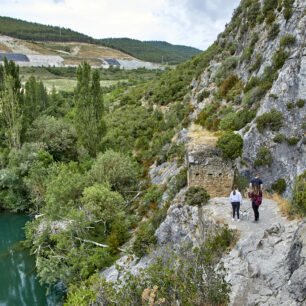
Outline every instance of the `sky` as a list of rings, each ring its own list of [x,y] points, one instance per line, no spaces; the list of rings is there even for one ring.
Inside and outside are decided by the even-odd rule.
[[[224,25],[230,21],[233,11],[238,5],[241,0],[0,0],[0,15],[12,17],[39,23],[69,28],[95,38],[126,37],[142,40],[161,40],[176,44],[192,46],[204,50],[216,40],[218,34],[224,30]]]

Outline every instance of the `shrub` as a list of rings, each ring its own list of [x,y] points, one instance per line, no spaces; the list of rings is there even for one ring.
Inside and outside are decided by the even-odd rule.
[[[269,11],[274,11],[274,9],[276,9],[278,5],[278,0],[264,0],[263,7],[263,9],[262,10],[265,15],[266,16]]]
[[[146,254],[151,246],[155,244],[157,240],[155,236],[154,235],[155,231],[153,227],[153,226],[148,223],[140,225],[139,230],[134,241],[132,246],[132,250],[136,256],[140,258]]]
[[[244,125],[244,123],[241,119],[237,113],[232,112],[227,114],[221,119],[221,120],[218,126],[219,128],[220,129],[226,131],[232,131],[241,129]]]
[[[235,86],[239,79],[238,79],[237,75],[230,75],[227,79],[223,80],[220,87],[220,91],[223,97],[225,97],[228,91]]]
[[[257,54],[256,57],[256,59],[254,63],[249,69],[249,73],[256,72],[259,70],[262,62],[262,56],[261,54]]]
[[[238,186],[238,190],[242,191],[241,192],[245,191],[248,187],[249,183],[248,185],[248,180],[245,176],[238,174],[236,174],[234,178],[234,181],[233,186],[237,185]]]
[[[288,35],[284,35],[280,40],[280,47],[287,47],[291,46],[295,44],[296,40],[295,36],[294,36],[290,34],[286,34]]]
[[[171,184],[167,192],[170,200],[172,200],[179,191],[187,185],[187,168],[183,168],[175,177],[171,182]]]
[[[268,11],[267,13],[266,20],[266,24],[268,25],[272,24],[275,20],[276,19],[276,15],[275,15],[274,11]]]
[[[299,142],[300,138],[296,137],[292,137],[290,138],[286,138],[287,143],[291,146],[295,145]]]
[[[185,198],[185,203],[186,205],[197,206],[201,206],[207,204],[207,203],[210,198],[210,196],[204,188],[196,187],[191,187],[186,191]]]
[[[247,92],[253,88],[259,85],[261,81],[259,77],[254,76],[254,77],[251,78],[246,84],[244,88],[244,92],[246,93]]]
[[[217,112],[217,108],[216,106],[212,104],[209,104],[205,106],[199,114],[197,118],[196,123],[199,124],[204,127],[207,119],[209,117]]]
[[[268,33],[268,40],[274,40],[276,38],[280,31],[279,26],[277,23],[274,23],[271,27]]]
[[[292,8],[285,8],[283,11],[283,15],[286,20],[288,21],[291,17],[293,13],[292,12]]]
[[[254,51],[254,48],[251,46],[249,46],[245,48],[243,53],[240,59],[241,63],[242,62],[246,61],[248,63],[250,60]]]
[[[220,85],[222,79],[227,78],[230,73],[235,69],[238,63],[238,58],[234,56],[233,56],[225,59],[222,64],[218,67],[215,73],[214,77],[218,85]]]
[[[305,172],[296,178],[293,186],[291,202],[293,208],[293,212],[296,212],[304,216],[306,215],[306,171],[303,171]]]
[[[108,182],[111,186],[112,189],[121,192],[133,187],[137,181],[137,169],[134,164],[128,156],[121,153],[109,150],[104,153],[99,154],[90,171],[89,170],[89,175],[94,182],[103,183]]]
[[[241,136],[232,132],[227,132],[219,138],[216,146],[222,150],[222,154],[223,158],[227,159],[231,159],[233,160],[240,156],[241,156],[242,152],[243,144],[243,140]]]
[[[282,143],[284,141],[285,137],[283,134],[277,134],[273,139],[274,142],[278,143]]]
[[[303,108],[305,104],[305,100],[299,99],[297,103],[297,105],[299,108]]]
[[[285,180],[283,179],[279,179],[275,181],[271,186],[272,190],[273,190],[278,193],[281,194],[286,190],[287,185]]]
[[[282,125],[282,121],[283,117],[282,113],[280,111],[276,111],[276,109],[272,109],[269,113],[265,113],[262,115],[257,117],[256,119],[257,127],[260,133],[262,133],[264,129],[268,127],[272,130],[275,131],[279,131]]]
[[[264,84],[261,85],[256,87],[251,90],[248,91],[244,96],[242,100],[242,103],[248,105],[246,106],[251,106],[257,102],[259,102],[265,95],[270,85],[271,84],[267,83],[268,87]]]
[[[205,99],[203,98],[208,98],[210,94],[210,91],[203,90],[198,96],[197,99],[198,102],[201,102]]]
[[[287,52],[282,49],[279,49],[272,57],[272,61],[274,69],[278,70],[278,69],[282,68],[285,62],[289,55]]]
[[[264,147],[260,147],[257,152],[256,159],[254,163],[255,167],[266,165],[270,166],[273,162],[273,158],[268,148]]]
[[[34,142],[39,142],[45,144],[47,151],[53,156],[56,161],[60,161],[75,160],[77,156],[77,136],[75,131],[73,127],[68,123],[62,119],[57,119],[53,117],[47,116],[42,116],[37,118],[27,132],[27,139]]]
[[[291,102],[287,102],[286,105],[287,109],[290,110],[294,108],[296,106]]]

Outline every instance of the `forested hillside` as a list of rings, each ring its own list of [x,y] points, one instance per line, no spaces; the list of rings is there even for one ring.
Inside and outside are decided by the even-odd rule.
[[[125,38],[96,39],[69,29],[35,23],[25,21],[8,17],[0,17],[0,33],[6,35],[24,40],[37,41],[73,42],[83,42],[106,46],[119,50],[141,60],[159,63],[177,64],[185,61],[194,55],[198,54],[200,50],[191,47],[174,45],[164,42],[155,41],[153,42],[145,42],[133,39]]]
[[[0,16],[0,33],[2,34],[21,39],[33,41],[64,41],[83,42],[94,43],[94,39],[88,36],[69,29],[46,25],[35,23],[13,18]]]
[[[100,41],[103,45],[111,47],[127,53],[137,58],[147,61],[156,62],[161,63],[162,62],[170,64],[177,64],[185,61],[191,57],[201,52],[200,50],[195,48],[177,45],[173,45],[166,42],[156,41],[142,41],[133,39],[125,38],[109,38],[107,39],[101,39]]]

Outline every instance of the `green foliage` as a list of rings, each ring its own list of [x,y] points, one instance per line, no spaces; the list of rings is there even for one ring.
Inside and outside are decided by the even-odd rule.
[[[278,4],[278,0],[264,0],[263,9],[262,8],[264,15],[265,13],[265,17],[266,16],[268,12],[272,10],[273,11],[277,8]]]
[[[299,142],[300,138],[298,137],[293,137],[289,138],[286,138],[287,143],[291,146],[295,145]]]
[[[264,130],[264,129],[269,127],[272,131],[279,131],[282,125],[283,116],[281,112],[276,110],[277,109],[273,109],[268,113],[264,113],[263,115],[259,116],[256,118],[257,128],[261,134]]]
[[[238,75],[230,75],[227,79],[223,80],[220,87],[220,91],[223,97],[225,97],[230,89],[232,89],[239,80],[237,76]]]
[[[305,216],[306,214],[306,171],[303,171],[305,172],[297,177],[296,178],[293,186],[292,193],[291,203],[292,207],[292,212],[295,212],[301,215],[301,216]]]
[[[263,61],[262,56],[261,54],[257,54],[256,57],[256,59],[252,66],[249,69],[249,73],[255,72],[257,73],[261,66],[262,62]]]
[[[290,34],[287,34],[283,36],[280,40],[280,47],[289,47],[295,44],[296,40],[296,37]]]
[[[223,158],[227,159],[231,159],[233,160],[240,156],[241,156],[242,152],[243,144],[243,140],[240,135],[236,134],[232,132],[227,132],[219,138],[216,146],[222,150],[222,154]]]
[[[292,8],[285,8],[283,11],[284,18],[288,21],[291,17],[293,13],[292,10]]]
[[[253,88],[248,91],[244,96],[242,100],[242,104],[244,104],[247,106],[251,106],[257,104],[265,95],[270,86],[270,83],[261,82],[260,85]],[[254,86],[253,84],[250,86]]]
[[[198,96],[197,99],[198,102],[201,102],[205,99],[203,98],[208,98],[210,94],[210,91],[203,90]]]
[[[208,118],[217,112],[217,107],[213,104],[208,104],[202,109],[197,118],[196,123],[202,125],[204,127],[206,126],[206,122]]]
[[[291,102],[287,102],[286,105],[287,109],[290,110],[294,108],[295,106],[295,104]]]
[[[168,188],[167,193],[170,200],[173,199],[178,192],[187,185],[187,168],[182,168],[180,171],[172,180],[169,187]]]
[[[148,94],[151,98],[153,102],[157,104],[166,105],[172,102],[183,101],[184,97],[188,91],[191,80],[195,77],[199,77],[200,75],[209,64],[211,60],[215,55],[216,49],[216,44],[213,45],[203,52],[195,56],[189,61],[185,63],[179,64],[175,69],[165,72],[157,82],[153,83],[151,88],[148,90]]]
[[[210,196],[204,188],[196,187],[191,187],[186,191],[185,198],[185,205],[198,206],[206,205],[210,198]]]
[[[277,143],[281,143],[285,140],[285,136],[282,134],[277,134],[273,139],[273,141]]]
[[[50,174],[47,179],[46,185],[45,198],[46,204],[43,209],[44,213],[48,214],[48,217],[54,220],[58,219],[62,216],[66,216],[71,208],[77,208],[79,203],[78,200],[80,197],[86,184],[86,179],[83,174],[79,172],[79,169],[76,163],[71,162],[68,164],[59,163],[57,164],[53,164],[51,169]]]
[[[77,146],[76,148],[77,138],[76,133],[72,125],[66,121],[62,119],[57,119],[53,117],[47,116],[40,116],[33,122],[31,128],[29,128],[26,135],[26,139],[32,141],[42,143],[45,147],[47,151],[51,154],[56,161],[61,161],[76,160],[77,156]]]
[[[237,185],[238,186],[238,190],[242,191],[241,192],[245,191],[248,187],[249,186],[248,179],[244,176],[237,173],[236,172],[234,179],[234,181],[233,186]]]
[[[222,63],[217,69],[214,76],[215,79],[217,84],[220,85],[222,80],[228,77],[231,73],[236,67],[238,63],[238,58],[233,56],[225,59]]]
[[[124,153],[115,152],[111,150],[107,150],[104,154],[100,153],[94,163],[93,162],[92,168],[89,172],[89,176],[92,181],[101,184],[105,183],[109,183],[111,188],[116,191],[123,193],[128,190],[132,190],[137,181],[137,169],[134,164],[129,157],[123,154]]]
[[[264,147],[260,147],[257,152],[255,161],[254,162],[254,166],[257,167],[266,165],[270,166],[273,162],[273,158],[268,148]]]
[[[3,34],[21,39],[32,41],[32,40],[45,41],[58,41],[89,42],[93,42],[93,39],[83,34],[73,31],[69,29],[51,26],[44,25],[36,23],[29,22],[18,19],[7,17],[0,17],[0,24],[1,32]]]
[[[119,273],[126,276],[123,283],[120,279],[114,283],[107,282],[98,275],[93,276],[88,282],[83,282],[81,286],[71,288],[67,305],[73,305],[73,301],[81,302],[86,301],[93,301],[94,291],[98,290],[99,298],[108,304],[131,305],[140,305],[147,302],[143,300],[146,291],[147,296],[154,296],[154,302],[169,305],[179,303],[183,305],[222,305],[229,302],[230,285],[225,280],[225,275],[223,265],[218,263],[221,258],[235,238],[235,233],[226,227],[222,228],[217,228],[215,232],[210,234],[200,248],[192,248],[189,244],[182,247],[176,252],[170,250],[155,259],[147,269],[141,270],[136,277],[119,266]],[[203,277],[203,275],[209,275],[209,277]],[[118,286],[121,290],[117,290]]]
[[[146,190],[144,195],[141,200],[140,207],[138,211],[142,214],[146,213],[150,208],[156,208],[161,203],[163,192],[161,189],[154,185],[153,185],[147,189]]]
[[[284,6],[283,13],[284,17],[286,20],[287,22],[290,19],[293,13],[292,14],[293,3],[294,5],[294,0],[284,0],[283,5]]]
[[[77,70],[77,85],[75,91],[75,125],[80,143],[86,148],[91,156],[96,156],[97,152],[101,149],[101,139],[105,132],[105,124],[102,118],[104,111],[104,107],[102,94],[102,90],[100,84],[100,75],[98,70],[94,70],[91,75],[91,69],[88,63],[84,62]]]
[[[185,61],[193,56],[200,54],[201,50],[194,48],[185,46],[175,45],[170,44],[166,42],[158,41],[142,41],[134,39],[124,38],[109,38],[105,39],[100,39],[99,41],[102,45],[117,49],[133,56],[142,60],[147,61],[161,63],[163,57],[163,62],[171,65],[180,63]]]
[[[245,108],[237,112],[231,112],[225,115],[221,120],[218,127],[222,130],[227,131],[241,130],[247,123],[251,122],[254,117],[255,117],[256,113],[255,111]]]
[[[257,86],[261,83],[261,79],[258,77],[255,76],[251,78],[246,84],[244,88],[244,92],[246,93],[247,92],[253,88]]]
[[[22,96],[21,85],[19,75],[19,67],[12,61],[8,62],[4,57],[4,67],[0,64],[0,107],[1,109],[0,118],[2,122],[3,131],[5,136],[5,141],[9,149],[14,148],[20,149],[22,142],[21,135],[22,137],[23,123],[23,110],[24,106]]]
[[[271,185],[272,190],[273,190],[278,193],[281,194],[286,190],[287,185],[285,180],[281,178],[277,180]]]
[[[276,38],[280,31],[279,26],[279,24],[277,23],[273,23],[271,27],[268,32],[268,39],[270,40],[274,40]]]
[[[276,15],[275,15],[274,11],[268,11],[266,15],[266,24],[268,25],[272,24],[275,20],[276,19]]]
[[[132,250],[136,256],[140,258],[145,255],[148,251],[150,247],[156,243],[156,237],[154,236],[155,230],[151,224],[147,223],[148,224],[141,224],[139,228],[137,234],[133,243]]]
[[[299,108],[303,108],[305,104],[305,100],[301,99],[299,99],[297,103],[297,105]]]
[[[278,70],[278,69],[282,68],[285,62],[289,55],[290,54],[282,49],[279,49],[272,57],[272,61],[274,69]]]

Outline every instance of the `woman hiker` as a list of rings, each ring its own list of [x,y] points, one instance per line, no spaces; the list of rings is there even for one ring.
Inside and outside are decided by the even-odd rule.
[[[240,222],[239,213],[240,206],[242,203],[242,198],[241,194],[238,190],[238,186],[236,185],[235,185],[233,190],[230,195],[230,202],[232,205],[233,212],[232,219],[234,222],[235,218],[235,212],[237,212],[237,221]]]
[[[254,221],[252,222],[257,223],[259,220],[259,212],[258,210],[260,205],[262,201],[262,189],[261,189],[259,184],[255,182],[253,187],[253,191],[248,193],[248,195],[252,202],[252,206],[254,213]]]

